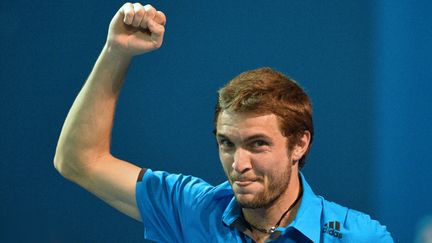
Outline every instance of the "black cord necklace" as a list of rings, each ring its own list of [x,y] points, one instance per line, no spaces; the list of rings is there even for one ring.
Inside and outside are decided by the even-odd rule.
[[[303,194],[303,188],[301,187],[296,199],[282,215],[279,220],[274,226],[267,230],[262,228],[259,228],[251,224],[244,219],[248,226],[249,226],[254,229],[266,234],[273,234],[279,226],[281,222],[286,215],[298,202],[302,196]]]

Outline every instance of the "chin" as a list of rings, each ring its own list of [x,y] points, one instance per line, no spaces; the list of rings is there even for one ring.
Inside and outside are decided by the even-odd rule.
[[[236,197],[236,199],[239,205],[243,208],[248,208],[252,209],[261,208],[267,205],[265,204],[267,203],[263,202],[260,198],[257,198],[257,196],[253,194],[237,194]]]
[[[270,207],[282,194],[274,193],[270,194],[262,191],[258,193],[241,193],[235,192],[235,197],[237,201],[242,208],[247,208],[251,209],[264,208]]]

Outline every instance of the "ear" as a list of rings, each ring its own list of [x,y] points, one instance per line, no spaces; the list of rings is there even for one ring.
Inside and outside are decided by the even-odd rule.
[[[305,131],[301,137],[299,141],[294,147],[292,153],[292,159],[295,161],[297,161],[301,159],[308,149],[310,144],[311,135],[309,131]]]

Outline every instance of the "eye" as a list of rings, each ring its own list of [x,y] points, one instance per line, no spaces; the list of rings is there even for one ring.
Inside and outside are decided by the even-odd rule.
[[[234,145],[230,140],[226,139],[220,139],[218,142],[220,147],[223,148],[227,149],[235,147],[234,146]]]
[[[257,140],[250,141],[252,142],[248,144],[250,151],[257,153],[267,151],[270,145],[270,143],[264,140],[259,139]]]
[[[264,146],[270,145],[265,141],[263,140],[256,140],[252,142],[252,147],[257,148]]]

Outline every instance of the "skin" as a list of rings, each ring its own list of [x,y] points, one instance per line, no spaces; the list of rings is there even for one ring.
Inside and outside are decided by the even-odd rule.
[[[300,189],[298,173],[298,161],[306,151],[310,140],[310,134],[306,131],[299,144],[295,146],[292,151],[287,151],[288,139],[281,134],[277,117],[273,114],[263,115],[256,115],[248,113],[237,113],[224,110],[219,116],[217,122],[217,139],[219,146],[219,153],[221,162],[228,179],[233,189],[236,199],[242,207],[244,217],[251,224],[257,227],[268,229],[276,224],[282,214],[296,198]],[[288,225],[294,218],[298,208],[296,206],[283,220],[281,226]],[[256,230],[253,234],[254,239],[261,243],[269,236]]]
[[[133,164],[113,156],[110,151],[111,135],[116,104],[129,65],[134,56],[156,50],[162,46],[166,20],[165,15],[150,5],[126,3],[117,12],[111,21],[106,42],[102,51],[82,89],[76,98],[65,120],[58,142],[54,159],[54,165],[61,175],[81,186],[121,212],[141,222],[141,217],[136,204],[135,193],[136,180],[141,169]],[[245,207],[243,213],[248,222],[263,228],[273,226],[287,206],[294,201],[299,189],[297,160],[306,152],[310,136],[306,131],[303,141],[291,151],[286,151],[286,140],[278,130],[276,118],[272,114],[260,117],[242,114],[231,114],[224,111],[218,118],[218,142],[222,145],[221,135],[228,138],[235,146],[227,150],[221,145],[221,161],[238,199]],[[264,134],[271,139],[272,145],[259,146],[258,152],[250,148],[249,137],[259,133]],[[252,237],[259,243],[265,238],[256,233]],[[293,217],[290,213],[282,225]],[[241,182],[237,182],[240,177]]]
[[[116,13],[112,19],[110,24],[106,43],[92,71],[69,111],[63,126],[57,146],[54,161],[54,165],[61,175],[76,183],[97,196],[110,205],[128,216],[141,221],[135,198],[135,187],[140,168],[130,163],[115,157],[111,154],[110,147],[115,107],[123,82],[127,70],[130,64],[132,57],[158,49],[162,45],[166,20],[165,15],[150,5],[142,5],[138,3],[125,3]]]

